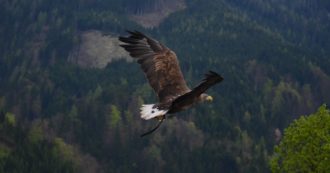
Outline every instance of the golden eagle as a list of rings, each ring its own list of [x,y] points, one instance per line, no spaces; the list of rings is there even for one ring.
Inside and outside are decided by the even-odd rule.
[[[175,113],[189,108],[195,104],[206,101],[211,101],[214,99],[204,92],[213,85],[222,81],[223,77],[212,71],[209,71],[205,76],[201,83],[191,90],[187,86],[179,66],[176,54],[171,50],[156,40],[138,31],[127,31],[130,35],[127,37],[119,37],[119,40],[125,44],[119,45],[129,52],[130,56],[137,59],[137,61],[141,66],[151,86],[157,94],[159,99],[159,103],[142,105],[141,110],[141,118],[147,120],[156,118],[160,120],[157,126],[150,131],[142,135],[143,136],[151,133],[157,129],[164,120],[166,115]]]

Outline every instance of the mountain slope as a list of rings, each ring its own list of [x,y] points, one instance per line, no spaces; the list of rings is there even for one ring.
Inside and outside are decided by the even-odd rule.
[[[40,0],[27,3],[21,0],[13,1],[2,0],[0,4],[0,12],[3,17],[0,21],[0,172],[50,172],[56,170],[60,172],[252,172],[269,172],[267,161],[273,146],[279,139],[282,131],[295,117],[313,112],[322,103],[330,104],[330,77],[328,51],[328,22],[329,7],[326,1],[266,1],[250,0],[241,5],[238,1],[212,0],[201,0],[186,1],[186,8],[170,15],[155,28],[146,30],[133,21],[130,17],[138,9],[148,12],[155,8],[150,0],[138,1],[96,1],[84,0],[77,2]],[[146,138],[139,138],[140,134],[152,126],[153,122],[142,121],[139,117],[139,108],[141,104],[155,102],[156,98],[137,64],[127,62],[123,60],[113,61],[104,68],[82,68],[68,60],[73,49],[83,43],[79,36],[82,33],[96,30],[113,35],[125,34],[124,29],[139,30],[161,41],[177,53],[184,76],[191,87],[197,84],[205,72],[212,69],[223,75],[225,79],[223,83],[213,88],[208,92],[215,97],[214,103],[207,105],[200,105],[193,109],[180,113],[174,118],[168,119],[156,133]]]

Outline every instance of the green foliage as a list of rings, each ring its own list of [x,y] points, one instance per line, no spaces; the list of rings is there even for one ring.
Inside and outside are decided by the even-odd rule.
[[[275,143],[272,129],[283,129],[298,115],[309,113],[322,103],[329,103],[330,74],[329,43],[329,29],[327,1],[271,1],[251,0],[247,1],[231,0],[194,0],[186,1],[186,8],[169,16],[157,27],[150,29],[141,28],[129,17],[159,10],[166,3],[179,2],[175,0],[90,0],[68,1],[34,0],[29,1],[16,0],[0,2],[0,10],[0,106],[0,172],[179,172],[270,172],[267,166],[268,154]],[[123,34],[125,29],[142,31],[159,40],[176,52],[184,75],[189,86],[193,87],[198,84],[206,71],[214,70],[224,75],[225,81],[207,92],[215,98],[214,103],[200,105],[190,110],[176,114],[176,118],[166,120],[156,133],[142,140],[139,135],[154,125],[154,121],[144,121],[139,118],[140,106],[144,103],[156,103],[157,99],[138,65],[121,60],[112,62],[104,69],[87,69],[68,63],[67,59],[73,47],[81,43],[79,33],[89,30],[98,30],[115,35]]]
[[[5,172],[4,170],[4,166],[9,157],[11,152],[10,148],[4,145],[0,144],[0,172]]]
[[[74,154],[73,147],[67,144],[62,140],[64,139],[59,138],[55,138],[53,144],[53,146],[52,151],[53,155],[59,155],[60,157],[60,159],[62,159],[68,162],[70,162],[74,161]]]
[[[78,109],[74,104],[71,108],[71,109],[68,115],[67,115],[70,120],[73,121],[78,121]]]
[[[8,111],[5,115],[5,121],[7,125],[14,127],[16,124],[16,119],[14,114],[9,112]]]
[[[10,153],[10,149],[7,147],[3,145],[0,145],[0,161],[1,159],[0,163],[1,161],[5,161],[3,160],[8,157]]]
[[[28,140],[32,143],[38,143],[44,140],[44,135],[43,130],[41,125],[42,125],[40,121],[35,121],[32,125],[32,126],[29,131],[28,136]]]
[[[108,125],[109,123],[109,127],[117,127],[121,120],[121,114],[117,107],[115,105],[111,105],[110,109],[111,109],[110,115],[110,119],[107,121],[109,121]]]
[[[275,152],[272,158],[271,162],[271,166],[272,172],[286,172],[290,173],[299,172],[328,172],[330,169],[329,161],[330,151],[330,112],[325,105],[322,105],[317,112],[308,116],[303,116],[296,120],[287,128],[285,130],[284,136],[282,140],[279,145],[275,147]]]

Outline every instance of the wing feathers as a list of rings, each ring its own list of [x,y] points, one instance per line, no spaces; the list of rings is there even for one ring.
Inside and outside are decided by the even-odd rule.
[[[125,44],[119,45],[129,52],[132,57],[137,59],[137,61],[146,75],[151,86],[155,91],[158,95],[161,102],[166,102],[170,98],[174,96],[181,95],[191,90],[188,88],[181,72],[177,58],[174,52],[157,41],[147,36],[140,32],[136,31],[127,31],[130,35],[127,37],[119,37],[119,40]]]
[[[154,51],[160,51],[164,48],[165,48],[164,46],[159,43],[159,42],[147,36],[140,32],[136,31],[132,32],[134,31],[126,31],[131,34],[128,39],[131,39],[131,41],[137,41],[138,39],[138,43],[145,42],[147,42],[147,45],[151,47],[150,48]],[[125,38],[123,39],[119,41],[121,41],[125,42]],[[122,38],[124,37],[119,37]],[[133,44],[135,44],[134,42]]]
[[[119,40],[126,43],[137,44],[139,43],[139,40],[138,39],[128,38],[123,37],[119,37]]]
[[[172,104],[172,108],[179,106],[183,103],[186,102],[193,102],[193,98],[196,98],[206,91],[207,89],[223,80],[223,77],[216,73],[212,71],[209,71],[206,75],[205,73],[205,77],[199,85],[194,88],[191,92],[187,92],[187,93],[177,98]]]
[[[205,77],[199,85],[192,90],[195,94],[201,94],[203,93],[209,88],[217,83],[221,82],[223,79],[224,78],[220,75],[212,71],[209,71],[206,75],[205,73]]]

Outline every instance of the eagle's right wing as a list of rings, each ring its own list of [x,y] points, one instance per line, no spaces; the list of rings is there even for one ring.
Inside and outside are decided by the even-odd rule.
[[[157,41],[137,31],[132,32],[128,31],[130,35],[129,37],[119,37],[119,40],[125,43],[121,45],[125,50],[129,52],[131,57],[138,59],[137,63],[138,62],[143,70],[151,86],[155,91],[159,98],[160,102],[165,102],[174,99],[178,96],[186,93],[191,90],[188,88],[184,79],[175,53],[168,48]]]

